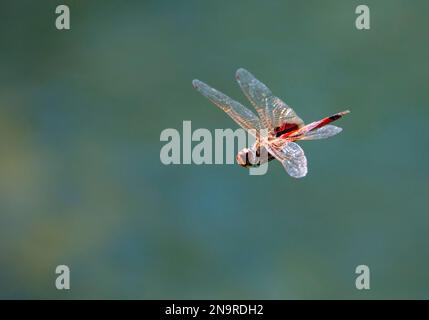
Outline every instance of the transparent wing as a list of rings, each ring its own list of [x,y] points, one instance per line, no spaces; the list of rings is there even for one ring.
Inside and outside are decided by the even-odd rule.
[[[298,128],[302,127],[305,123],[296,114],[292,108],[290,107],[280,99],[272,94],[272,93],[264,84],[254,77],[251,73],[242,68],[237,70],[236,74],[236,78],[243,92],[255,108],[261,120],[263,126],[271,131],[271,132],[280,127],[286,125],[294,125]]]
[[[259,118],[251,111],[238,102],[234,100],[217,90],[202,82],[198,80],[193,80],[193,86],[203,95],[225,112],[238,124],[244,129],[254,136],[258,133],[261,128],[261,123]]]
[[[303,150],[299,145],[293,142],[283,142],[285,143],[278,144],[274,143],[269,145],[267,149],[276,159],[280,161],[289,175],[295,178],[300,178],[305,177],[308,171],[307,166],[307,160]]]
[[[307,132],[303,137],[298,140],[315,140],[328,138],[337,134],[341,132],[342,128],[332,125],[327,125],[325,126],[320,128],[312,131]]]

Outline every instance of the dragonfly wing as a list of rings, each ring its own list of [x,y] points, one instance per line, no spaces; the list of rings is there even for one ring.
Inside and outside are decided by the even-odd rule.
[[[238,102],[234,100],[217,90],[202,82],[198,80],[193,80],[193,85],[201,94],[207,98],[230,116],[234,121],[251,134],[256,137],[257,132],[259,132],[261,128],[261,123],[259,118],[251,111]]]
[[[332,125],[327,125],[325,126],[312,131],[307,132],[303,137],[298,140],[315,140],[328,138],[333,136],[341,132],[342,128]]]
[[[274,96],[267,86],[254,77],[251,73],[242,68],[237,70],[236,75],[237,80],[243,92],[255,108],[261,120],[263,126],[272,131],[283,126],[294,127],[299,128],[303,126],[304,122],[296,114],[293,109],[276,96]]]
[[[267,148],[274,157],[281,162],[283,166],[289,175],[295,178],[300,178],[305,177],[308,171],[307,166],[307,160],[303,150],[299,145],[293,142],[286,142],[279,146],[277,146],[274,144],[268,147]]]

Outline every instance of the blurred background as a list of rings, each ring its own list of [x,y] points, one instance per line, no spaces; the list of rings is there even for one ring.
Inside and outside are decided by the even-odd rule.
[[[319,0],[295,1],[75,1],[1,1],[0,11],[0,298],[113,299],[340,299],[429,298],[428,179],[429,138],[426,129],[429,112],[427,23],[428,1],[365,0],[371,11],[371,30],[362,32],[355,28],[355,9],[362,1]],[[345,130],[333,139],[301,143],[309,160],[309,176],[300,180],[290,178],[279,164],[273,162],[265,176],[252,176],[236,165],[162,165],[159,156],[161,131],[168,127],[182,130],[182,121],[191,119],[193,128],[237,128],[235,123],[192,88],[191,81],[197,77],[249,106],[233,77],[238,67],[247,68],[297,111],[307,123],[349,108],[353,113],[336,123]],[[55,27],[55,7],[61,3],[71,6],[71,31],[58,31]],[[71,291],[55,290],[55,266],[64,264],[71,268]],[[371,289],[360,291],[355,288],[355,267],[363,263],[371,267]]]

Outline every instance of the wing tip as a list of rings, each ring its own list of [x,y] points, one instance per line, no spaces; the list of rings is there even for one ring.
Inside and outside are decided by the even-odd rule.
[[[287,172],[292,178],[299,179],[306,177],[308,173],[308,168],[305,168],[303,171],[299,172],[293,172],[287,171]]]
[[[198,89],[201,84],[201,81],[197,79],[194,79],[192,82],[192,86],[196,89]]]
[[[335,133],[335,135],[343,131],[343,129],[344,128],[333,125],[327,125],[324,127],[329,128]]]
[[[236,79],[239,80],[240,80],[240,77],[249,73],[246,69],[242,68],[238,68],[235,74]]]
[[[305,178],[307,174],[304,174],[300,176],[290,176],[295,179],[300,179]]]

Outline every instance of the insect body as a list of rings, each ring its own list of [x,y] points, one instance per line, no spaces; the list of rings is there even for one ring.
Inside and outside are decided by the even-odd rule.
[[[193,80],[193,85],[197,90],[225,112],[238,124],[256,138],[256,142],[251,147],[240,150],[236,158],[238,164],[244,167],[256,166],[273,159],[279,160],[290,176],[297,178],[303,177],[308,173],[307,160],[301,147],[294,141],[305,140],[316,140],[330,137],[342,132],[341,128],[329,124],[339,119],[350,111],[341,112],[306,125],[296,114],[293,109],[277,97],[273,95],[268,88],[245,69],[239,69],[236,73],[236,78],[242,90],[256,110],[258,116],[238,102],[230,98],[217,90],[198,80]]]

